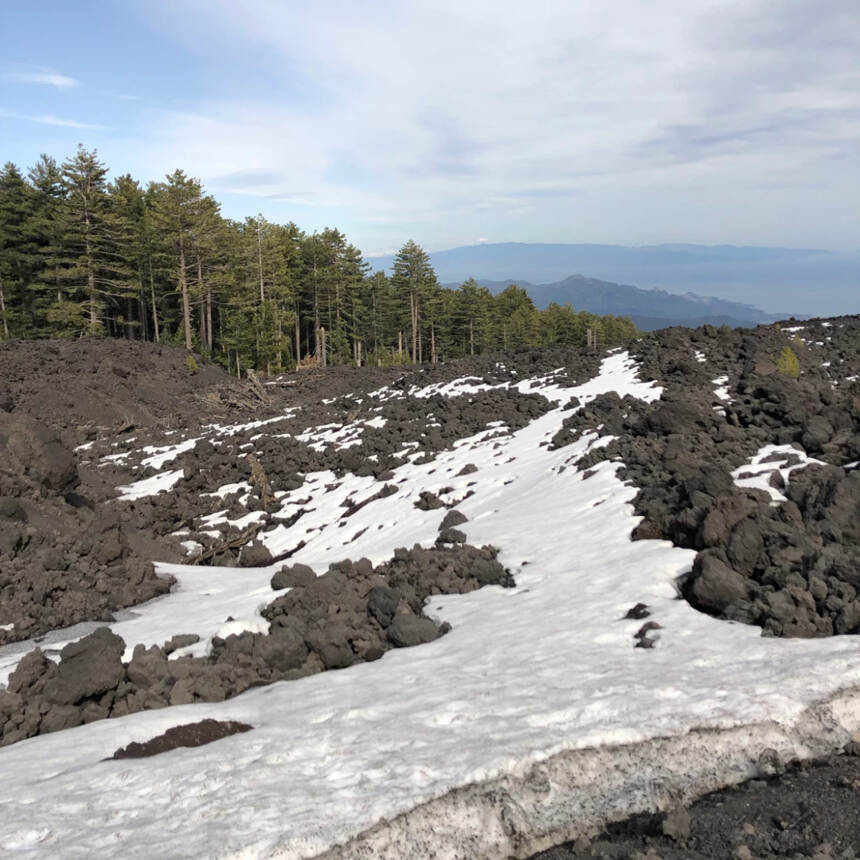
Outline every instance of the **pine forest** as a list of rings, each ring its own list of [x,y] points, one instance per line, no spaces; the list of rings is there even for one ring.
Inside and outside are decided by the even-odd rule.
[[[127,173],[112,180],[97,153],[79,146],[75,155],[61,163],[43,154],[26,174],[9,162],[0,172],[0,339],[103,335],[169,343],[211,358],[239,376],[248,368],[271,373],[300,366],[354,365],[434,362],[467,355],[556,344],[613,346],[636,336],[636,328],[628,318],[597,316],[557,304],[537,310],[524,288],[512,285],[495,296],[471,279],[452,290],[439,284],[428,254],[412,240],[399,248],[391,275],[371,269],[360,251],[335,227],[307,234],[294,223],[276,224],[259,215],[240,222],[221,217],[218,202],[181,169],[144,186]]]

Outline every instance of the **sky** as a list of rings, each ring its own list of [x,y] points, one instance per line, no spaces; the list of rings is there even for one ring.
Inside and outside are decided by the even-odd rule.
[[[28,168],[42,151],[62,160],[80,143],[97,150],[115,175],[128,171],[142,181],[157,180],[178,167],[201,179],[231,219],[262,213],[272,221],[294,221],[306,231],[335,226],[368,255],[390,252],[411,238],[430,250],[487,242],[589,242],[636,245],[669,242],[719,243],[845,249],[860,247],[857,216],[860,182],[860,4],[853,0],[547,0],[536,5],[500,0],[372,0],[368,2],[267,0],[0,0],[0,27],[4,48],[0,63],[0,159]]]

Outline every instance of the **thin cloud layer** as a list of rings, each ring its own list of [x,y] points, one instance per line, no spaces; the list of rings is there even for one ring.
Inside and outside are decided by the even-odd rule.
[[[219,3],[202,0],[157,0],[114,9],[116,35],[136,32],[143,58],[105,57],[100,73],[86,69],[86,79],[137,96],[78,114],[81,129],[108,118],[113,131],[86,136],[116,168],[154,179],[179,166],[206,182],[232,218],[257,211],[313,229],[336,224],[367,252],[396,247],[411,236],[433,249],[477,240],[643,243],[674,241],[844,247],[858,244],[851,211],[860,191],[860,9],[855,0],[705,0],[546,2],[423,0],[358,4],[341,0],[286,4],[277,0]],[[39,123],[67,114],[53,102],[35,109],[6,101],[6,108]],[[62,53],[52,60],[75,72]]]
[[[501,238],[580,240],[644,241],[676,238],[703,241],[740,203],[735,241],[777,239],[783,212],[773,190],[845,182],[846,163],[860,143],[860,66],[856,63],[860,8],[852,2],[729,2],[696,5],[668,0],[646,6],[634,0],[606,4],[547,2],[538,9],[518,3],[382,3],[360,6],[334,0],[295,9],[268,0],[216,7],[192,0],[179,5],[186,26],[206,18],[213,41],[232,38],[232,52],[259,57],[260,85],[240,102],[214,99],[190,112],[169,112],[163,118],[152,159],[185,162],[217,183],[244,170],[243,191],[290,200],[299,188],[325,210],[343,206],[354,223],[376,218],[376,245],[427,229],[429,244],[456,243],[477,235]],[[844,230],[834,231],[832,245],[849,238]],[[723,224],[713,241],[731,240]],[[784,242],[804,241],[787,231]],[[848,183],[859,184],[855,168]]]
[[[5,79],[19,83],[31,84],[51,86],[59,90],[69,89],[79,85],[79,81],[69,76],[50,72],[39,71],[37,72],[12,72],[2,75]]]
[[[0,108],[0,118],[20,121],[64,128],[98,131],[104,130],[105,126],[78,121],[73,119],[58,117],[49,114],[31,115],[10,111]]]

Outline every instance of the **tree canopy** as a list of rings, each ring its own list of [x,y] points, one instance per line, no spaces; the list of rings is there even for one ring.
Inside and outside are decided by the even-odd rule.
[[[379,364],[434,362],[465,355],[556,344],[613,346],[638,334],[630,319],[592,315],[558,303],[539,311],[523,288],[512,285],[496,296],[470,279],[456,289],[441,287],[425,250],[410,239],[397,253],[391,274],[371,272],[359,249],[334,227],[307,234],[293,223],[275,225],[259,214],[239,222],[222,217],[218,203],[198,181],[179,170],[144,186],[126,173],[109,182],[108,170],[95,151],[81,147],[61,164],[43,154],[26,175],[9,162],[0,171],[0,339],[103,335],[172,343],[208,356],[238,374],[251,367],[268,373],[304,365]]]

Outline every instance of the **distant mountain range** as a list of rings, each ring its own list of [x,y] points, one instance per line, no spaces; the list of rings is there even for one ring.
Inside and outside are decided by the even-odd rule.
[[[580,280],[595,283],[597,278],[610,285],[635,284],[639,287],[621,287],[636,304],[625,309],[615,304],[606,312],[630,314],[658,319],[693,319],[696,315],[672,310],[674,300],[681,302],[673,307],[690,309],[698,302],[699,316],[727,317],[749,323],[797,315],[834,315],[860,312],[860,251],[836,251],[738,246],[716,246],[673,244],[637,247],[585,244],[486,243],[431,253],[430,257],[441,282],[459,284],[470,277],[501,283],[527,282],[537,304],[555,300],[569,301],[577,307],[574,297],[549,299],[554,287],[567,283],[572,273],[579,272],[589,276]],[[367,258],[375,269],[390,269],[393,255]],[[703,294],[722,297],[718,299],[701,298]]]
[[[787,314],[768,314],[750,305],[688,293],[681,295],[659,290],[648,290],[577,275],[553,283],[535,284],[521,280],[500,280],[475,279],[495,295],[513,283],[524,288],[538,307],[545,308],[552,302],[571,304],[575,309],[600,314],[610,314],[631,317],[640,329],[653,330],[673,325],[698,326],[707,323],[715,325],[748,326],[786,318]],[[456,288],[459,283],[446,283],[445,287]]]

